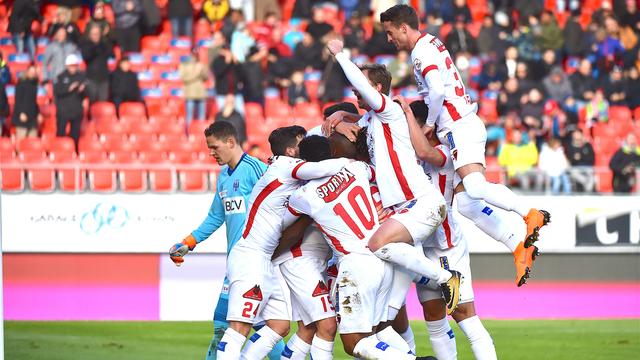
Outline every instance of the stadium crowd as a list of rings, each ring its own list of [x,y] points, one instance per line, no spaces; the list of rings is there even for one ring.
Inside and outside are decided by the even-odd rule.
[[[166,115],[188,135],[204,119],[234,123],[247,150],[264,159],[268,130],[289,122],[309,127],[321,123],[321,106],[344,100],[354,100],[343,72],[326,50],[327,41],[340,36],[357,64],[373,61],[387,65],[393,76],[393,92],[416,100],[412,65],[406,52],[398,53],[379,23],[379,13],[399,1],[389,0],[354,1],[272,0],[246,1],[210,0],[113,0],[109,2],[70,0],[49,3],[36,0],[17,0],[0,4],[0,82],[0,117],[4,136],[12,136],[18,142],[27,137],[70,136],[81,153],[83,138],[106,140],[97,123],[105,102],[112,102],[122,123],[121,103],[145,103],[144,118],[159,119]],[[488,130],[489,169],[504,168],[507,174],[495,170],[492,177],[523,189],[559,193],[604,191],[631,192],[636,186],[636,168],[640,166],[639,127],[640,109],[640,14],[636,0],[546,0],[442,0],[411,2],[422,9],[426,30],[444,40]]]

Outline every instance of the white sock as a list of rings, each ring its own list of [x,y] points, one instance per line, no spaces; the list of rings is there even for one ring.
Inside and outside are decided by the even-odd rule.
[[[400,350],[406,353],[413,353],[410,347],[406,341],[390,326],[375,334],[379,340],[384,342],[395,348]]]
[[[378,258],[398,265],[412,272],[419,274],[435,281],[439,284],[444,283],[451,278],[452,274],[427,258],[423,254],[419,254],[412,245],[404,243],[390,243],[383,246],[374,253]]]
[[[231,328],[227,328],[223,336],[218,344],[216,355],[216,360],[236,360],[240,359],[241,350],[244,343],[247,338],[235,330]]]
[[[411,327],[409,326],[406,331],[400,334],[400,336],[406,341],[409,346],[414,355],[415,353],[416,355],[416,346],[414,334]]]
[[[375,334],[365,338],[361,339],[354,348],[354,357],[365,360],[415,360],[415,356],[410,354],[405,353],[400,350],[394,348],[385,342],[378,340]]]
[[[458,209],[460,214],[473,221],[478,228],[494,239],[504,244],[513,252],[517,247],[520,241],[513,231],[504,213],[500,211],[494,211],[484,200],[471,198],[466,192],[456,194]]]
[[[458,323],[459,326],[469,340],[474,355],[477,360],[496,360],[497,356],[494,344],[492,338],[483,325],[478,316],[473,316]]]
[[[315,334],[312,343],[310,352],[311,354],[311,358],[315,360],[333,360],[333,351],[334,341],[327,341],[316,336]]]
[[[252,335],[242,351],[241,356],[241,360],[252,360],[265,358],[273,348],[273,347],[283,338],[268,326],[264,326]]]
[[[465,176],[462,181],[466,191],[471,198],[476,199],[482,199],[493,205],[509,211],[515,211],[522,217],[526,216],[530,208],[525,206],[522,201],[516,194],[504,185],[487,182],[483,174],[479,172],[475,172]]]
[[[281,360],[305,360],[311,349],[311,344],[306,343],[295,334],[289,339],[281,355]]]
[[[434,352],[438,360],[448,360],[457,358],[457,353],[455,337],[453,332],[446,317],[436,321],[428,321],[426,322],[429,334],[430,341]]]

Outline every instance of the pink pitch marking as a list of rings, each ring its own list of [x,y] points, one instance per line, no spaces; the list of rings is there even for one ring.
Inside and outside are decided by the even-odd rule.
[[[531,282],[518,289],[513,282],[473,282],[474,290],[476,311],[481,318],[495,319],[640,319],[640,282],[618,283],[586,282]],[[407,308],[410,319],[423,319],[422,309],[417,299],[414,287],[407,298]]]

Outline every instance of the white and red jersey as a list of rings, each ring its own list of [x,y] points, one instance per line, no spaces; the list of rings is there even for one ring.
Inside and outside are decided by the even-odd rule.
[[[422,161],[422,166],[432,186],[444,196],[447,206],[447,216],[443,222],[427,240],[423,242],[423,247],[433,247],[441,249],[447,249],[455,246],[462,240],[462,233],[460,227],[453,214],[453,207],[454,189],[457,184],[454,184],[455,171],[452,159],[451,158],[449,149],[443,145],[439,145],[435,148],[441,153],[443,158],[441,166],[435,166],[427,162]]]
[[[427,195],[435,195],[430,186],[426,186],[427,179],[420,165],[410,138],[407,120],[401,106],[386,95],[380,95],[383,99],[381,107],[377,110],[372,110],[365,114],[359,122],[360,125],[367,125],[367,140],[370,158],[372,163],[379,174],[385,174],[376,179],[383,205],[387,208]]]
[[[470,100],[462,80],[448,51],[443,43],[433,35],[426,33],[420,37],[411,53],[411,58],[414,69],[414,74],[420,95],[424,97],[429,109],[440,109],[439,114],[430,114],[429,118],[437,116],[436,120],[439,130],[451,129],[453,122],[459,120],[467,115],[477,111],[477,105]],[[431,91],[427,77],[432,72],[437,72],[444,87],[444,99],[442,105],[432,106],[429,95]]]
[[[323,179],[312,180],[293,193],[289,201],[289,218],[303,214],[310,216],[324,235],[327,242],[332,249],[338,261],[345,255],[352,253],[368,254],[373,255],[367,246],[369,238],[374,234],[379,225],[377,214],[369,183],[375,177],[375,173],[369,165],[363,162],[351,162],[334,175]],[[292,221],[285,219],[285,223]]]
[[[243,247],[258,250],[271,257],[278,244],[282,231],[282,219],[290,196],[301,184],[301,180],[307,180],[325,177],[336,172],[351,160],[346,159],[333,159],[315,163],[306,162],[302,160],[285,156],[277,156],[272,159],[271,163],[263,175],[253,188],[250,198],[249,205],[250,209],[242,236],[235,247]]]
[[[283,253],[273,260],[273,263],[277,265],[292,259],[294,258],[305,257],[315,258],[324,260],[328,260],[331,256],[331,250],[324,238],[322,233],[314,223],[305,230],[303,235],[290,250]]]

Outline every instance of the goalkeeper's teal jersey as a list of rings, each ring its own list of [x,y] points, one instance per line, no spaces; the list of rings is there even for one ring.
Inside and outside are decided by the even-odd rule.
[[[202,223],[192,234],[198,243],[205,240],[225,222],[227,235],[227,254],[241,236],[245,225],[248,209],[248,203],[253,187],[265,171],[267,167],[263,162],[245,153],[234,169],[230,169],[227,165],[222,167],[216,183],[216,193],[207,217]]]

